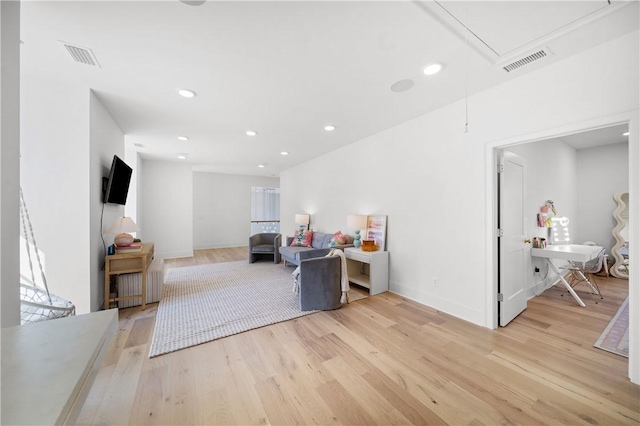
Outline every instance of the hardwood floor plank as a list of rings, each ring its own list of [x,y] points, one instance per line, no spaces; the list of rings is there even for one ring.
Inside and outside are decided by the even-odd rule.
[[[129,420],[133,413],[133,406],[144,360],[145,355],[141,346],[124,349],[121,353],[114,371],[110,377],[108,387],[102,399],[102,402],[93,421],[98,424],[128,424]]]
[[[343,358],[336,357],[323,363],[324,365],[347,392],[362,405],[367,408],[368,414],[374,418],[381,418],[393,411],[394,407],[365,380],[359,374],[353,370]]]
[[[377,369],[373,369],[362,376],[373,388],[377,389],[380,394],[384,395],[387,399],[395,408],[399,412],[413,424],[443,425],[447,423],[426,405],[406,392],[406,388],[397,383]]]
[[[167,384],[168,366],[164,366],[157,368],[141,372],[140,378],[130,418],[130,424],[143,425],[166,424],[164,417],[164,405],[166,397],[164,393],[167,389]]]
[[[578,288],[587,306],[583,309],[557,286],[528,301],[528,308],[506,327],[491,331],[388,292],[346,305],[339,310],[316,313],[149,359],[148,354],[158,304],[151,305],[143,312],[139,306],[120,310],[119,330],[77,420],[82,424],[214,424],[237,425],[262,424],[567,424],[640,424],[640,387],[628,381],[628,359],[592,347],[628,293],[628,281],[601,277],[597,279],[605,299],[596,301]],[[248,260],[247,247],[224,249],[196,250],[192,258],[165,259],[165,269],[219,262]]]
[[[148,343],[155,324],[155,318],[151,317],[147,317],[134,320],[132,327],[126,342],[125,341],[124,349],[131,347],[136,346],[142,345]]]
[[[267,414],[270,424],[277,425],[300,425],[305,424],[304,419],[298,410],[298,405],[294,399],[282,387],[277,377],[270,377],[260,382],[256,383],[255,387],[264,408]]]
[[[568,396],[587,407],[594,404],[598,407],[599,411],[612,419],[616,422],[623,424],[631,420],[638,420],[638,412],[633,410],[628,409],[580,386],[573,383],[568,379],[564,379],[553,374],[547,371],[528,363],[523,363],[522,359],[514,357],[502,351],[495,351],[492,356],[498,363],[511,370],[516,371],[540,383],[543,383],[550,389]],[[603,420],[602,424],[609,424],[611,423]]]
[[[345,425],[371,425],[375,423],[374,419],[370,414],[367,409],[363,408],[357,399],[352,396],[338,381],[334,380],[323,385],[318,388],[318,392],[330,408],[335,415],[339,422]]]

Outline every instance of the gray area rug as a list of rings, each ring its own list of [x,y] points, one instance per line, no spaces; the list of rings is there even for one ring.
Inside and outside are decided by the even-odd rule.
[[[288,320],[313,313],[318,311],[299,311],[298,296],[292,290],[293,286],[292,269],[271,263],[259,263],[249,264],[245,261],[239,261],[169,269],[165,277],[163,296],[159,303],[154,333],[149,353],[150,358],[256,328]],[[349,296],[351,302],[368,297],[351,289]]]

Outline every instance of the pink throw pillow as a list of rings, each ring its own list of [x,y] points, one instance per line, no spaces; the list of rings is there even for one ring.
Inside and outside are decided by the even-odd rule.
[[[291,246],[311,247],[312,243],[313,231],[307,230],[301,231],[295,231],[295,235],[292,241]]]
[[[339,231],[334,234],[333,235],[328,245],[331,247],[337,246],[338,245],[342,245],[346,244],[346,238],[344,234],[343,235],[341,231]]]

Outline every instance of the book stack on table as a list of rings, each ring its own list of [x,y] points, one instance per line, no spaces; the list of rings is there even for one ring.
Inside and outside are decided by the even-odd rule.
[[[133,242],[129,246],[117,247],[116,248],[116,254],[130,253],[134,253],[141,252],[142,247],[142,243],[137,242]]]

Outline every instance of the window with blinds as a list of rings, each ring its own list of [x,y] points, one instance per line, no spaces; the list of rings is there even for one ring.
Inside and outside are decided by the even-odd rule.
[[[269,232],[279,232],[280,212],[280,192],[279,188],[258,187],[252,187],[251,192],[251,235],[258,233]]]

